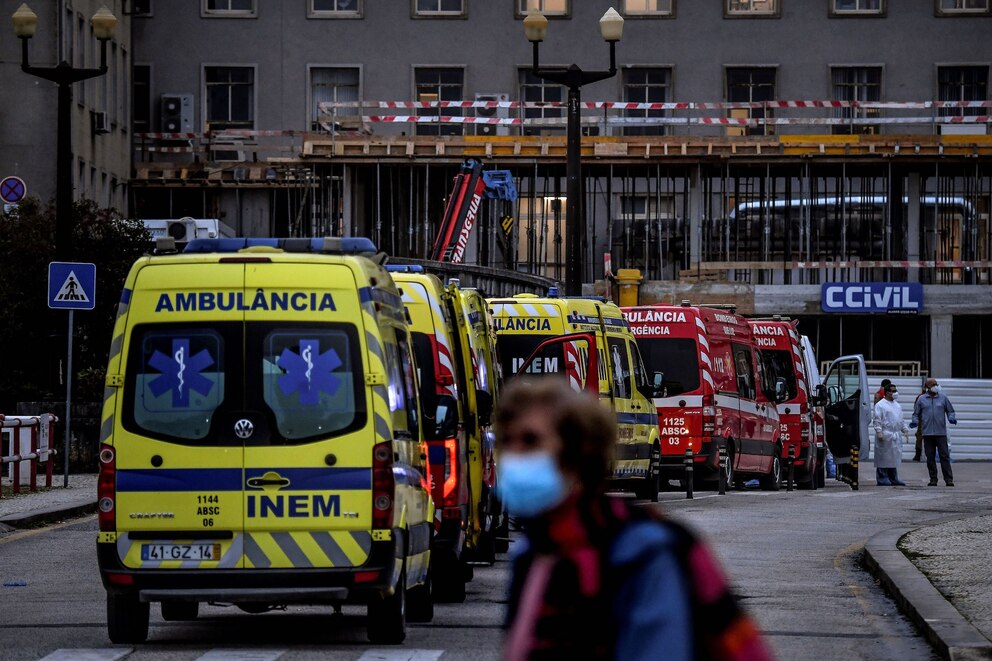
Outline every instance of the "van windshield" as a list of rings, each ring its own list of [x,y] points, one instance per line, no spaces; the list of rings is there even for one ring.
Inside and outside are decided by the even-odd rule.
[[[696,341],[689,338],[672,338],[668,339],[652,338],[638,338],[637,342],[647,371],[649,380],[653,379],[653,373],[660,372],[664,373],[663,387],[665,396],[670,397],[694,391],[699,388],[700,369]]]
[[[782,350],[762,350],[760,353],[765,366],[766,372],[770,374],[772,378],[773,383],[776,378],[781,378],[785,379],[787,392],[786,401],[794,399],[798,393],[796,376],[793,361],[793,355],[790,351]]]
[[[521,334],[499,334],[497,342],[499,357],[504,375],[512,378],[522,366],[525,361],[539,344],[559,336],[555,335]],[[527,371],[527,374],[560,373],[565,371],[565,364],[563,348],[563,344],[557,343],[545,348],[540,356],[533,361]]]
[[[190,445],[299,444],[342,435],[363,427],[367,418],[365,392],[357,330],[353,324],[297,324],[253,323],[246,325],[237,322],[201,324],[147,324],[134,327],[129,347],[123,423],[127,430],[164,441]],[[252,432],[242,440],[235,428],[244,421],[249,421]]]

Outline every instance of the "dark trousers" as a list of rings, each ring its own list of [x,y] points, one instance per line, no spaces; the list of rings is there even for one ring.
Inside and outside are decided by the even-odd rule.
[[[945,482],[953,482],[953,476],[949,453],[948,443],[946,435],[923,435],[923,441],[927,467],[931,483],[937,481],[937,469],[936,454],[939,453],[941,471]]]

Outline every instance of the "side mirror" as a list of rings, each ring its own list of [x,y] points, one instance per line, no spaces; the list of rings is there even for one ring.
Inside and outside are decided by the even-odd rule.
[[[829,398],[825,384],[818,384],[815,389],[815,393],[810,404],[813,406],[824,406],[828,404]]]
[[[453,397],[449,395],[441,395],[438,400],[435,418],[436,431],[435,438],[442,439],[446,439],[454,437],[457,431],[458,419],[457,400]]]
[[[776,403],[783,402],[788,398],[787,383],[784,377],[777,377],[775,383],[775,399]]]
[[[650,398],[660,398],[665,396],[665,386],[664,388],[665,377],[664,372],[658,371],[652,372],[652,378],[650,386]]]
[[[488,391],[477,389],[476,394],[477,413],[479,425],[484,426],[490,425],[493,411],[493,397]]]

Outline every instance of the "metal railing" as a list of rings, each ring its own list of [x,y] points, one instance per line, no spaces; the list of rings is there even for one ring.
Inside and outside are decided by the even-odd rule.
[[[53,414],[47,413],[34,416],[8,416],[0,415],[0,428],[4,429],[3,436],[5,441],[9,439],[9,447],[0,446],[0,452],[7,452],[0,459],[0,465],[4,466],[11,465],[12,491],[15,495],[20,492],[22,463],[28,462],[29,479],[28,483],[30,491],[37,491],[37,480],[39,464],[44,464],[45,480],[45,488],[51,488],[54,461],[51,458],[57,453],[52,442],[55,434],[55,424],[59,419]]]

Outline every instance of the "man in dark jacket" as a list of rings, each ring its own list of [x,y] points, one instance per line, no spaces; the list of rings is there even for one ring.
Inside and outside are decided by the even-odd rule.
[[[935,453],[939,453],[941,470],[946,486],[950,487],[954,486],[952,469],[949,454],[946,422],[956,426],[957,421],[954,409],[948,399],[942,392],[936,379],[928,378],[926,382],[926,393],[916,400],[910,427],[918,427],[922,428],[924,450],[930,479],[929,486],[937,486],[937,470]]]

